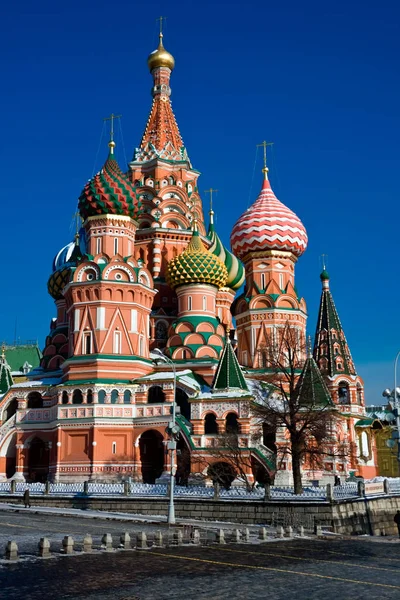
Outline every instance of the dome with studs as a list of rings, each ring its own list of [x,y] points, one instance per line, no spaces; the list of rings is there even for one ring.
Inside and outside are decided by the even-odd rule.
[[[226,266],[228,274],[228,279],[226,285],[228,287],[235,291],[239,289],[243,283],[245,278],[245,271],[243,266],[236,256],[229,251],[222,243],[215,229],[213,222],[213,210],[210,213],[211,220],[207,236],[211,243],[209,250],[211,252],[221,260]]]
[[[221,288],[225,286],[228,278],[228,273],[225,265],[218,257],[205,248],[198,231],[194,231],[192,238],[188,246],[182,254],[176,257],[169,262],[166,273],[167,284],[173,289],[181,285],[197,283],[208,284]]]
[[[231,235],[231,244],[233,252],[238,258],[243,259],[249,252],[262,252],[268,250],[279,250],[291,252],[298,257],[303,254],[307,247],[308,237],[304,226],[297,215],[276,198],[265,173],[265,178],[260,195],[250,208],[240,217],[234,226]]]
[[[79,198],[79,210],[81,215],[84,220],[91,216],[110,214],[128,216],[134,219],[137,215],[139,210],[139,205],[134,187],[125,174],[121,171],[113,153],[114,146],[114,142],[110,142],[110,153],[103,167],[85,186]]]

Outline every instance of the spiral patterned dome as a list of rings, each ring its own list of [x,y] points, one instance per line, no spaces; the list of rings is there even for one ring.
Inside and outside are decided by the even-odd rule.
[[[209,250],[211,252],[221,260],[226,266],[228,274],[228,279],[226,285],[228,287],[235,291],[239,289],[243,283],[245,278],[245,271],[241,262],[224,246],[215,230],[213,220],[213,210],[210,213],[210,224],[207,236],[211,243]]]
[[[208,250],[207,250],[202,242],[198,231],[194,231],[192,238],[188,246],[183,253],[169,262],[166,273],[167,284],[174,289],[180,285],[195,283],[200,283],[213,285],[220,288],[225,286],[228,278],[228,273],[225,265],[220,259]]]
[[[260,252],[268,250],[279,250],[291,252],[297,256],[302,255],[306,249],[308,240],[307,234],[304,226],[296,214],[277,199],[270,185],[265,171],[265,178],[260,195],[250,208],[239,218],[233,228],[231,236],[231,244],[233,252],[238,258],[242,259],[250,252]]]
[[[139,208],[139,204],[137,200],[135,188],[126,176],[120,169],[113,152],[115,146],[114,142],[110,142],[110,153],[103,167],[85,186],[79,198],[79,210],[83,220],[91,216],[108,214],[128,216],[132,218],[136,218]]]

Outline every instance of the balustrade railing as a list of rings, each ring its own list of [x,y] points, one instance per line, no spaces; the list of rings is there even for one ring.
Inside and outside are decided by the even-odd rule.
[[[105,497],[128,495],[130,497],[165,497],[168,492],[168,484],[148,484],[133,482],[107,483],[82,482],[76,483],[26,483],[18,481],[0,482],[0,496],[5,496],[11,493],[21,494],[28,488],[32,495],[51,495]],[[313,502],[326,501],[329,497],[326,487],[304,487],[302,494],[296,496],[293,487],[288,486],[270,486],[270,500],[295,501],[308,501]],[[264,488],[256,487],[250,491],[244,486],[233,486],[229,490],[219,489],[219,497],[223,500],[262,500],[265,495]],[[348,482],[331,488],[334,502],[357,498],[361,495],[372,498],[376,493],[368,494],[368,485],[365,489],[356,482]],[[214,498],[214,486],[196,485],[175,486],[175,497],[209,499]],[[400,478],[387,479],[386,488],[389,495],[400,495]]]

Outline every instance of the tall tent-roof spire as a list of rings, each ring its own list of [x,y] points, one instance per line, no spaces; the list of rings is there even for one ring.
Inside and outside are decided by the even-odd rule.
[[[11,373],[11,369],[6,359],[5,352],[5,346],[3,345],[1,350],[0,361],[0,394],[6,393],[13,384],[13,379]]]
[[[226,335],[226,341],[224,349],[220,358],[212,386],[212,392],[218,392],[227,391],[231,389],[238,389],[248,392],[248,387],[231,343],[229,333],[229,328],[227,328]]]
[[[324,264],[320,277],[322,285],[322,290],[317,324],[315,336],[313,356],[322,372],[332,377],[339,374],[356,375],[355,367],[339,316],[330,289],[330,278]]]
[[[171,73],[175,65],[174,57],[165,48],[163,44],[163,34],[160,30],[158,47],[148,56],[148,65],[153,78],[153,86],[151,92],[153,97],[153,101],[149,117],[139,147],[135,149],[133,160],[131,164],[147,162],[156,158],[177,162],[187,162],[191,168],[188,155],[181,136],[171,104],[170,98],[171,94],[170,81]]]

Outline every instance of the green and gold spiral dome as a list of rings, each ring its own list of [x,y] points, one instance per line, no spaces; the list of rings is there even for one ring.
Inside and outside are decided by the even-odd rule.
[[[228,273],[225,265],[219,258],[206,249],[200,237],[199,233],[196,229],[188,246],[183,253],[169,262],[166,273],[167,284],[173,288],[183,285],[196,283],[209,284],[221,288],[225,286],[228,278]]]
[[[215,229],[213,219],[214,214],[213,210],[210,210],[210,223],[207,236],[211,243],[209,250],[225,264],[228,274],[228,278],[226,286],[234,291],[238,290],[244,282],[245,276],[245,271],[242,263],[224,246]]]

